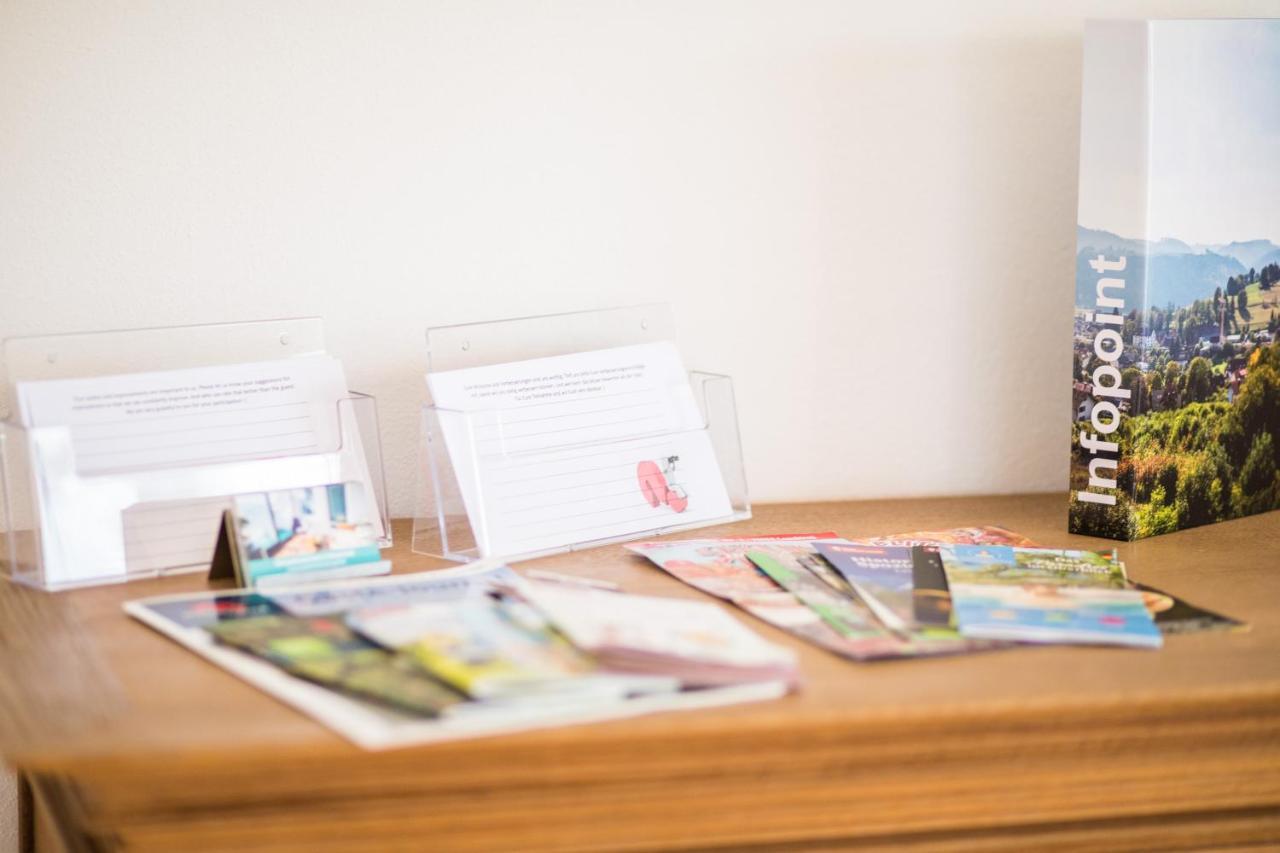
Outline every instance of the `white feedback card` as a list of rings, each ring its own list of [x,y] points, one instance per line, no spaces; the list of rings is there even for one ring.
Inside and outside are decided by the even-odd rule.
[[[68,583],[139,571],[209,564],[223,512],[233,494],[356,480],[374,495],[354,413],[340,403],[347,395],[341,363],[323,354],[288,359],[157,372],[17,383],[17,394],[23,424],[30,429],[34,484],[40,507],[40,529],[47,584]],[[374,513],[378,536],[382,535],[380,518]]]
[[[530,553],[596,540],[727,517],[732,511],[719,467],[677,350],[669,341],[427,374],[428,388],[438,409],[445,443],[481,552],[486,556]]]

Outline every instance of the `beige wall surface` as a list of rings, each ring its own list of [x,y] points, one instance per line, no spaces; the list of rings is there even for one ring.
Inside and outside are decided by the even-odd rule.
[[[426,326],[662,300],[673,304],[688,365],[734,375],[752,495],[767,500],[1043,490],[1065,487],[1082,19],[1087,17],[1280,16],[1280,2],[852,2],[741,0],[678,2],[46,2],[5,0],[0,18],[0,336],[320,314],[353,387],[378,395],[394,512],[409,513]]]

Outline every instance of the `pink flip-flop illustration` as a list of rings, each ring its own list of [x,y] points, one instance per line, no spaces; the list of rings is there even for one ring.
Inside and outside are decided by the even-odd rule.
[[[689,499],[682,487],[669,485],[666,474],[674,472],[678,457],[672,456],[665,460],[665,466],[661,468],[656,462],[648,460],[637,463],[637,477],[642,494],[651,507],[655,508],[665,504],[677,513],[682,513],[688,507]]]

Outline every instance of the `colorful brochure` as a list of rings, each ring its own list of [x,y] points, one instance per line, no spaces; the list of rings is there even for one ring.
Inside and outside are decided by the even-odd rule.
[[[981,544],[1038,547],[1031,539],[1021,534],[998,526],[986,525],[946,529],[937,531],[922,531],[851,540],[863,545],[898,546],[912,547],[912,617],[918,629],[928,636],[956,636],[950,593],[941,560],[937,553],[937,546],[944,544]]]
[[[881,622],[895,633],[906,634],[915,627],[913,570],[911,549],[904,546],[874,546],[835,541],[815,543],[814,547],[848,582]]]
[[[862,544],[875,545],[935,546],[943,544],[970,544],[1003,545],[1025,547],[1038,547],[1036,543],[1024,535],[996,526],[981,526],[953,528],[936,531],[920,531],[875,537],[861,537],[851,540]]]
[[[610,592],[559,583],[528,583],[522,594],[550,619],[574,644],[590,653],[606,668],[614,671],[662,674],[678,678],[686,687],[780,680],[795,684],[799,679],[795,652],[764,640],[716,604],[710,602]]]
[[[879,634],[880,630],[865,607],[847,594],[843,594],[811,567],[804,558],[808,556],[783,549],[775,549],[765,546],[749,550],[746,555],[748,559],[773,580],[818,614],[824,621],[844,637],[857,637],[870,633]]]
[[[902,642],[888,633],[870,631],[864,636],[852,637],[841,634],[813,610],[764,574],[746,556],[749,551],[763,547],[804,555],[814,555],[811,539],[782,537],[753,539],[693,540],[631,543],[626,548],[650,560],[672,576],[704,592],[731,602],[769,624],[836,654],[858,660],[901,656]]]
[[[298,616],[325,615],[421,602],[451,603],[517,586],[523,581],[508,565],[469,564],[475,571],[465,572],[440,570],[392,576],[371,583],[351,581],[298,588],[270,590],[270,600],[286,612]]]
[[[211,579],[234,577],[239,587],[278,586],[387,574],[392,564],[382,559],[375,529],[369,517],[374,514],[359,483],[334,484],[237,495],[223,517],[223,528],[216,547],[210,574]]]
[[[1104,553],[1022,548],[1002,546],[948,545],[939,548],[950,588],[958,626],[963,636],[1028,642],[1106,644],[1156,648],[1163,640],[1138,590],[1128,589],[1123,564]]]
[[[474,596],[460,602],[404,604],[350,613],[346,620],[355,630],[382,646],[409,655],[428,672],[445,683],[477,700],[547,697],[559,701],[585,697],[613,697],[674,690],[680,685],[673,679],[620,678],[601,674],[598,662],[568,642],[539,612],[512,597]]]
[[[911,546],[913,590],[913,617],[918,625],[941,629],[954,628],[954,616],[949,588],[941,558],[936,547],[920,545]]]
[[[729,601],[769,623],[826,650],[857,661],[954,654],[1000,647],[998,643],[959,637],[955,632],[939,631],[913,632],[907,639],[883,629],[871,613],[852,592],[851,588],[814,550],[815,543],[835,537],[830,534],[788,536],[633,543],[626,548],[652,561],[671,575],[700,590]],[[858,624],[858,630],[842,633],[815,610],[761,571],[746,555],[752,551],[764,551],[783,561],[789,553],[818,587],[814,590],[828,590],[842,602],[849,625]],[[820,601],[826,599],[815,594],[811,600]]]
[[[812,609],[850,643],[864,651],[863,658],[914,657],[955,654],[997,647],[995,643],[962,637],[953,631],[922,632],[908,629],[896,634],[884,629],[864,597],[852,589],[833,587],[815,567],[822,565],[830,572],[830,566],[817,554],[799,555],[769,548],[758,548],[748,552],[747,556],[754,564]]]
[[[1235,631],[1248,629],[1248,624],[1196,606],[1162,591],[1141,583],[1131,583],[1132,587],[1142,592],[1144,602],[1151,613],[1157,626],[1163,634],[1194,633],[1202,631],[1222,630]]]
[[[282,612],[214,622],[205,628],[221,642],[262,658],[297,676],[325,686],[420,715],[432,717],[463,701],[465,697],[431,677],[406,656],[391,653],[357,636],[338,617],[295,617]]]

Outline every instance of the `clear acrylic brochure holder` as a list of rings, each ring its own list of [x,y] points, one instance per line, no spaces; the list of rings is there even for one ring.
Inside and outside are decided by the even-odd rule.
[[[157,559],[140,559],[123,545],[127,513],[163,509],[163,504],[132,503],[120,513],[106,506],[99,517],[44,517],[35,483],[53,468],[89,493],[109,493],[120,478],[164,473],[166,466],[94,466],[92,473],[82,473],[68,426],[28,428],[19,421],[13,391],[15,382],[75,378],[274,360],[325,352],[320,318],[293,319],[16,338],[4,341],[9,417],[0,423],[0,572],[15,582],[48,590],[128,581],[171,574],[207,571],[209,559],[178,565],[156,565]],[[212,501],[246,492],[323,485],[345,479],[341,457],[358,449],[367,465],[372,489],[371,511],[380,516],[383,548],[392,543],[375,399],[368,395],[352,392],[337,402],[338,432],[332,441],[300,452],[278,451],[181,468],[184,478],[195,480]],[[50,538],[96,535],[105,541],[103,565],[78,569],[71,580],[47,570],[44,550]],[[212,557],[218,529],[211,524],[208,534],[208,557]]]
[[[484,518],[470,518],[453,458],[446,447],[445,434],[472,436],[482,426],[477,413],[446,409],[429,403],[422,408],[418,460],[418,477],[412,551],[463,563],[489,556],[514,560],[585,549],[751,518],[732,379],[726,375],[690,370],[689,381],[702,420],[695,430],[709,437],[729,500],[729,515],[685,524],[674,514],[667,523],[623,536],[588,539],[563,547],[515,553],[490,553]],[[667,305],[642,306],[433,328],[428,330],[429,371],[444,371],[675,339],[673,318]],[[639,438],[655,438],[649,433],[625,438],[567,445],[561,449],[582,453],[584,457]],[[475,483],[481,461],[470,455],[457,463],[471,468],[461,473]],[[483,412],[485,426],[502,419],[502,412]],[[520,450],[503,451],[515,458]],[[680,434],[667,434],[667,438],[680,439]]]

